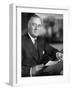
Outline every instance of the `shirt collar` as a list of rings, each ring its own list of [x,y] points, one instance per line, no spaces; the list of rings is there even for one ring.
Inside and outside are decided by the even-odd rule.
[[[35,40],[38,38],[33,38],[30,34],[29,32],[28,34],[34,45],[35,44]]]

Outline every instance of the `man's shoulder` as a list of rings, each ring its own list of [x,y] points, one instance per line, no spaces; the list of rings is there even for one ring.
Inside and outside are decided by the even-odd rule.
[[[29,38],[29,37],[28,33],[24,33],[26,34],[22,35],[22,40],[25,40]]]
[[[49,45],[49,43],[46,39],[45,37],[38,37],[38,38],[40,42],[44,42],[44,43]]]

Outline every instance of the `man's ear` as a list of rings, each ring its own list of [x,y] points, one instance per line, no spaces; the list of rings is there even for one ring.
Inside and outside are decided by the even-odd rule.
[[[28,24],[28,30],[30,27],[31,21],[29,19]]]

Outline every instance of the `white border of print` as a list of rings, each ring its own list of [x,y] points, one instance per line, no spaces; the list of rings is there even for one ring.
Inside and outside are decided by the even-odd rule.
[[[9,83],[12,85],[44,85],[52,83],[54,84],[57,83],[61,83],[70,82],[70,60],[68,58],[69,54],[68,53],[68,39],[66,38],[68,35],[68,31],[67,33],[69,26],[69,10],[67,9],[52,8],[48,8],[34,7],[25,7],[22,5],[11,4],[10,7],[10,19],[9,17],[10,23],[10,35],[9,33],[10,37],[9,41],[10,45],[10,61],[9,65],[10,65],[9,75],[10,73],[9,78]],[[62,76],[51,76],[47,77],[49,76],[43,77],[29,77],[25,78],[27,77],[23,78],[21,76],[21,14],[22,12],[26,12],[39,13],[47,13],[47,12],[51,14],[63,14],[63,22],[64,38],[64,43],[63,47],[64,51],[64,58],[63,56],[64,64],[63,62],[64,66],[63,64],[64,68],[64,75]]]

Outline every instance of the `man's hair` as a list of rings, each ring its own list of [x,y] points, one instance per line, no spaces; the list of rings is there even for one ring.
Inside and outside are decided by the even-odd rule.
[[[34,14],[33,17],[32,15],[30,19],[35,17],[40,18],[38,15]]]
[[[33,18],[37,18],[42,19],[37,15],[35,14],[31,16],[28,22]]]

